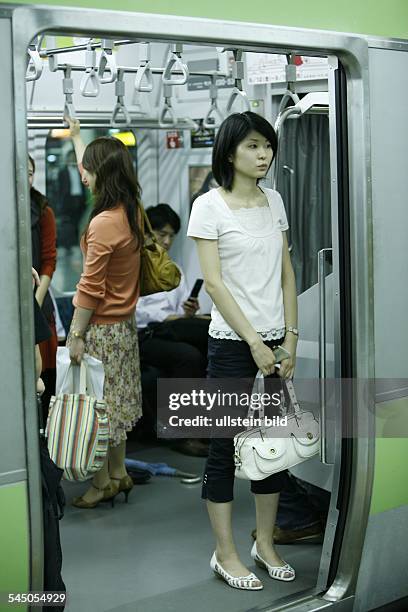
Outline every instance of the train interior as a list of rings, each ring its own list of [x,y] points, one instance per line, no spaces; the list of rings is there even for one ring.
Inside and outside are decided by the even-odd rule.
[[[300,339],[298,349],[296,379],[318,380],[321,375],[321,333],[323,324],[325,376],[334,376],[335,363],[332,236],[331,172],[330,115],[334,116],[330,75],[334,61],[326,56],[246,51],[241,49],[154,41],[63,36],[48,33],[32,41],[27,56],[27,114],[29,151],[36,163],[35,186],[46,195],[57,218],[58,262],[51,286],[64,326],[68,326],[70,302],[81,272],[82,258],[78,244],[91,206],[90,197],[78,183],[75,193],[75,213],[59,198],[67,167],[76,168],[73,150],[63,113],[80,118],[83,137],[87,143],[99,135],[113,135],[129,146],[143,192],[144,207],[166,202],[180,215],[181,229],[169,253],[183,269],[190,288],[201,275],[193,241],[185,236],[193,198],[212,187],[211,148],[219,122],[230,112],[248,110],[263,114],[279,132],[279,154],[263,184],[281,191],[289,221],[289,240],[298,289]],[[204,503],[200,499],[201,478],[205,458],[179,454],[170,443],[137,425],[128,442],[127,457],[153,465],[163,463],[174,469],[171,475],[152,469],[149,480],[134,487],[127,503],[119,499],[113,507],[101,504],[91,511],[71,507],[70,500],[83,492],[87,484],[63,482],[68,504],[61,525],[64,578],[69,594],[67,610],[94,612],[142,610],[146,612],[164,611],[247,610],[296,600],[306,591],[321,589],[328,577],[337,518],[338,459],[332,448],[327,450],[324,463],[316,456],[292,472],[301,482],[318,487],[327,503],[326,524],[323,536],[278,548],[281,555],[297,569],[296,582],[264,581],[265,589],[255,593],[235,591],[215,579],[208,567],[214,544]],[[249,555],[255,523],[254,505],[246,481],[235,482],[234,528],[238,548],[249,567],[255,569]],[[210,313],[211,303],[203,288],[199,296],[201,313]],[[319,409],[318,384],[310,395],[300,399]]]

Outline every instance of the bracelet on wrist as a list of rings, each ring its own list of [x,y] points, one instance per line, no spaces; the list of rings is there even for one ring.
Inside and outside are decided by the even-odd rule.
[[[299,332],[297,328],[292,326],[286,326],[285,331],[287,332],[285,333],[290,333],[297,337],[298,338],[299,336]]]
[[[84,335],[80,332],[76,330],[73,330],[71,333],[72,337],[79,339],[84,340]]]

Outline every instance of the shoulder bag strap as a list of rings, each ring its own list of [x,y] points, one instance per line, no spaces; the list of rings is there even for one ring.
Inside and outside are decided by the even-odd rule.
[[[143,245],[145,242],[145,238],[146,234],[148,234],[150,239],[154,242],[157,242],[153,232],[153,230],[148,217],[144,208],[142,204],[140,204],[141,213],[141,227],[142,241]]]
[[[301,418],[302,414],[296,395],[293,383],[294,382],[290,379],[286,379],[288,380],[284,380],[289,397],[290,398],[294,413],[297,418]]]

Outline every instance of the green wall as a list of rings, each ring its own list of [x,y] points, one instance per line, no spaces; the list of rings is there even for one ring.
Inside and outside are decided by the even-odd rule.
[[[376,431],[377,435],[375,457],[375,472],[370,513],[375,514],[406,505],[408,506],[408,472],[407,468],[408,448],[408,398],[402,398],[397,400],[382,403],[376,406]]]
[[[0,487],[0,506],[1,510],[0,533],[0,593],[19,592],[27,592],[29,585],[29,553],[28,549],[29,535],[27,497],[26,482],[22,482]],[[10,607],[0,603],[0,612],[11,609]],[[25,610],[26,606],[13,606],[12,609]]]
[[[114,3],[110,0],[41,0],[38,4],[47,5],[98,8],[102,9],[202,17],[225,20],[234,20],[309,28],[325,29],[346,32],[351,32],[388,37],[408,38],[408,0],[344,0],[340,3],[331,3],[326,0],[293,0],[289,1],[241,0],[208,0],[204,3],[185,0],[118,0]],[[36,4],[33,0],[22,0],[19,4]]]

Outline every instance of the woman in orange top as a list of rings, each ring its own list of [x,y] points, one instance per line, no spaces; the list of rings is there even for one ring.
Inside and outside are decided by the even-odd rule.
[[[78,161],[81,165],[82,182],[92,191],[94,204],[89,223],[81,240],[81,246],[84,256],[84,268],[73,301],[75,309],[67,344],[70,348],[71,362],[80,363],[84,352],[101,360],[104,366],[104,397],[110,422],[110,443],[107,459],[101,471],[95,474],[91,486],[83,496],[74,499],[73,505],[83,508],[93,508],[102,500],[111,499],[120,491],[125,491],[126,501],[133,484],[126,471],[125,460],[126,432],[130,431],[141,415],[141,389],[137,331],[134,314],[139,292],[141,230],[139,226],[140,214],[140,189],[129,152],[124,144],[113,138],[97,138],[85,148],[81,139],[79,121],[70,121],[70,127]]]
[[[56,352],[58,344],[55,322],[53,303],[48,291],[56,265],[57,252],[56,247],[56,223],[54,214],[48,203],[46,197],[33,187],[35,164],[33,159],[30,155],[28,164],[31,208],[32,265],[39,275],[40,281],[35,293],[36,299],[51,329],[51,338],[39,344],[42,361],[42,372],[41,376],[45,385],[45,391],[42,397],[42,404],[45,418],[48,411],[50,397],[55,393],[56,365]]]

